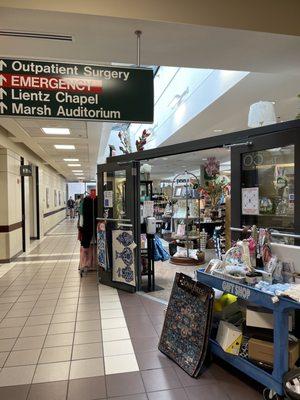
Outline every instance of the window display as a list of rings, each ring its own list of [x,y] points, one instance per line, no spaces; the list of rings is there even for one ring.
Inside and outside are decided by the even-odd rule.
[[[294,145],[284,147],[272,148],[260,151],[244,153],[242,157],[242,199],[243,203],[242,214],[242,225],[248,225],[267,226],[274,229],[289,231],[294,231],[294,194],[295,190],[294,179],[295,172],[294,155]]]

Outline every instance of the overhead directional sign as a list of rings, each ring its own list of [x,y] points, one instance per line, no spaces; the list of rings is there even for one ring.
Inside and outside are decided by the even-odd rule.
[[[149,69],[139,69],[63,63],[0,58],[0,116],[51,118],[58,118],[111,121],[120,121],[153,123],[153,71]]]

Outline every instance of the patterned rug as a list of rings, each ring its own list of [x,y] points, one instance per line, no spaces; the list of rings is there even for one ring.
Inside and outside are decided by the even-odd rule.
[[[174,282],[167,310],[163,328],[159,344],[159,350],[165,354],[175,362],[192,377],[198,377],[206,355],[211,326],[214,295],[213,289],[207,286],[195,281],[190,277],[181,273],[177,273]]]

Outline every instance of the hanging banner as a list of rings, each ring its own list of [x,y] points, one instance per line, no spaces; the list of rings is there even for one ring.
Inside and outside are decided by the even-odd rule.
[[[0,116],[28,117],[89,120],[138,122],[153,123],[153,71],[149,69],[138,69],[63,63],[0,58]]]

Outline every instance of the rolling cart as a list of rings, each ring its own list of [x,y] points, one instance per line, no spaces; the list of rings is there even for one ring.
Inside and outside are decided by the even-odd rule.
[[[244,300],[272,310],[274,318],[274,364],[272,374],[266,371],[253,364],[249,361],[239,356],[235,356],[225,352],[214,339],[210,339],[210,346],[212,354],[217,356],[243,372],[266,387],[269,392],[274,394],[273,399],[283,395],[283,376],[288,370],[288,338],[289,334],[288,329],[288,319],[289,311],[300,309],[300,303],[294,301],[288,298],[280,297],[277,302],[273,302],[273,296],[247,285],[237,283],[205,273],[203,269],[197,270],[197,280],[209,286],[234,295]],[[265,397],[270,399],[273,397]]]

